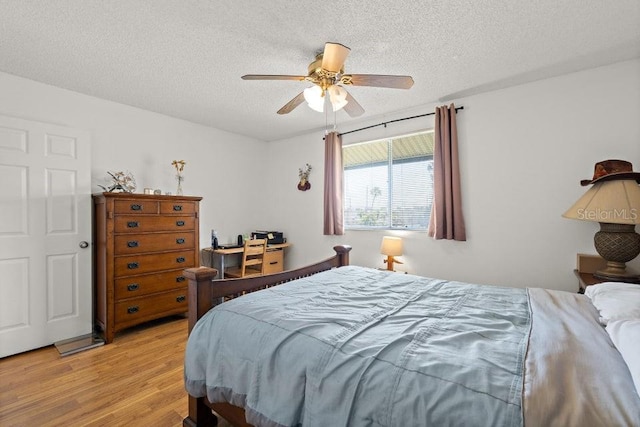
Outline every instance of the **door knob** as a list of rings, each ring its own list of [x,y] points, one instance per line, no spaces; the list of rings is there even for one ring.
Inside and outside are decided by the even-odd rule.
[[[82,241],[79,243],[79,247],[84,249],[88,247],[89,245],[90,244],[86,241]]]

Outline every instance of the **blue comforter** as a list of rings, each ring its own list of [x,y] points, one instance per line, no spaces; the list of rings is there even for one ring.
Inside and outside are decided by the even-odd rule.
[[[531,323],[527,290],[465,284],[350,266],[332,270],[232,300],[213,309],[200,320],[192,332],[186,349],[185,380],[187,392],[196,397],[207,396],[210,402],[226,401],[245,408],[249,423],[268,426],[444,426],[448,425],[509,426],[522,425],[523,367]]]

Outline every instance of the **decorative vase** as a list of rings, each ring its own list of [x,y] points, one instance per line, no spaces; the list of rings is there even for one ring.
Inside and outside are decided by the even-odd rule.
[[[300,191],[306,191],[310,189],[311,188],[311,184],[304,178],[302,178],[298,184],[297,187]]]
[[[177,177],[178,184],[176,192],[176,195],[183,195],[182,184],[183,179],[184,179],[182,175],[178,174]]]

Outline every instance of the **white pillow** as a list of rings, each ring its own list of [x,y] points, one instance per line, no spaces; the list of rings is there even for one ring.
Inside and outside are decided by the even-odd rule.
[[[620,282],[606,282],[595,285],[587,286],[584,294],[590,298],[591,302],[598,310],[600,314],[600,322],[604,325],[613,320],[640,319],[640,285]]]
[[[631,320],[612,320],[607,324],[606,329],[613,342],[625,361],[630,371],[638,394],[640,395],[640,319],[635,319]]]

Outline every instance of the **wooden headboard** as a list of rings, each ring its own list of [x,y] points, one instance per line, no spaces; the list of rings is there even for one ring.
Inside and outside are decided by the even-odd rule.
[[[255,276],[248,278],[239,278],[214,280],[218,272],[215,268],[203,267],[184,270],[184,274],[188,281],[189,315],[189,332],[193,327],[197,320],[225,297],[235,296],[284,283],[337,267],[349,265],[349,253],[352,247],[348,245],[338,245],[333,248],[336,254],[332,257],[314,264],[300,268],[263,276]]]
[[[208,311],[227,297],[234,297],[246,293],[274,286],[337,267],[349,265],[349,253],[352,246],[344,245],[338,245],[333,248],[336,254],[332,257],[320,262],[301,268],[263,276],[254,276],[247,278],[239,278],[214,280],[218,273],[216,269],[205,267],[188,269],[183,272],[188,280],[189,330],[190,333],[197,321]],[[213,426],[217,425],[217,418],[211,413],[212,409],[236,426],[248,426],[245,420],[243,409],[227,403],[210,403],[204,398],[196,398],[189,395],[189,416],[183,420],[183,427],[194,427]]]

